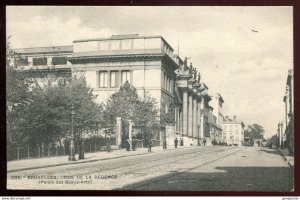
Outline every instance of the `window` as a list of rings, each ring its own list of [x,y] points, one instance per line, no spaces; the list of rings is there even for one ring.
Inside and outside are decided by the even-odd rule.
[[[168,90],[167,89],[167,83],[168,79],[167,81],[168,78],[165,74],[165,78],[164,81],[165,81],[164,85],[164,89]]]
[[[99,87],[104,88],[102,87],[107,87],[107,72],[105,71],[100,71],[99,74]]]
[[[43,65],[47,65],[47,58],[45,57],[41,58],[33,58],[33,64],[34,66]]]
[[[117,71],[111,71],[110,74],[110,87],[118,87],[117,78]]]
[[[20,66],[28,65],[28,57],[23,57],[21,56],[16,58],[17,65],[22,65]]]
[[[67,64],[67,61],[65,57],[52,57],[52,64],[55,65],[62,65]]]
[[[122,71],[122,85],[125,84],[125,83],[127,80],[130,84],[130,71]]]
[[[229,127],[229,134],[232,135],[233,133],[233,126],[231,124]]]
[[[239,126],[237,125],[235,125],[235,134],[239,134]]]

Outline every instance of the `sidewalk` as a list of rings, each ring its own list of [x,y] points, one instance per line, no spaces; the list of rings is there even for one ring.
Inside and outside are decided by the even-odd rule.
[[[136,156],[139,155],[148,154],[148,149],[146,148],[139,148],[135,150],[137,151],[127,151],[126,149],[114,150],[110,152],[104,152],[104,151],[92,153],[86,153],[85,155],[85,159],[79,160],[78,159],[78,155],[76,155],[76,161],[68,161],[68,156],[53,157],[37,158],[32,159],[16,160],[7,162],[7,172],[13,172],[32,169],[36,169],[50,167],[66,165],[83,163],[94,162],[102,160],[106,160],[124,157]],[[160,152],[164,151],[175,150],[174,146],[167,147],[169,148],[167,149],[163,149],[161,145],[156,147],[152,147],[152,153]],[[191,148],[193,148],[189,146],[178,146],[178,149]]]
[[[286,160],[290,166],[290,167],[294,167],[294,156],[290,156],[288,151],[287,149],[283,149],[277,148],[277,149],[279,152],[284,158]]]

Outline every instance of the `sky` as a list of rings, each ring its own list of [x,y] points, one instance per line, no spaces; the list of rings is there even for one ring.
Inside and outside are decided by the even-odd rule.
[[[174,49],[182,57],[192,57],[188,60],[201,72],[201,79],[209,88],[209,94],[220,93],[225,101],[223,105],[223,116],[235,115],[247,125],[256,123],[262,125],[265,130],[265,137],[270,137],[276,133],[278,121],[284,121],[284,104],[283,99],[288,70],[293,68],[293,7],[225,7],[219,6],[205,7],[195,6],[183,7],[179,6],[175,7],[76,7],[36,6],[32,7],[26,6],[7,6],[6,11],[6,34],[11,36],[11,44],[13,48],[40,47],[47,46],[72,45],[72,40],[109,37],[114,34],[138,34],[143,36],[162,35]]]

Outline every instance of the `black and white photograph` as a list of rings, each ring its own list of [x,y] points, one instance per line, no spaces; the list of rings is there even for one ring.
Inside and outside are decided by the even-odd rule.
[[[295,192],[294,153],[294,85],[293,6],[285,6],[14,6],[6,6],[6,148],[7,168],[7,190],[108,191],[176,191],[214,192]]]

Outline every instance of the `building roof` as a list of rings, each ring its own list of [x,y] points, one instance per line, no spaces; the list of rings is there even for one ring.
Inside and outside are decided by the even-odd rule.
[[[157,38],[161,38],[170,48],[170,49],[174,51],[174,50],[171,46],[163,37],[159,35],[153,36],[139,36],[139,34],[128,34],[126,35],[112,35],[111,37],[107,38],[96,38],[86,39],[74,40],[73,43],[83,42],[94,41],[112,40],[129,39],[146,39]]]
[[[72,53],[73,51],[73,46],[71,45],[67,45],[69,46],[58,46],[42,47],[24,48],[18,48],[14,49],[15,52],[21,54],[27,54],[44,53],[58,53],[67,52]]]

